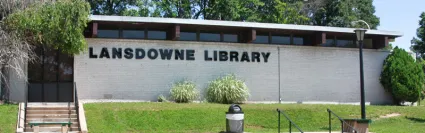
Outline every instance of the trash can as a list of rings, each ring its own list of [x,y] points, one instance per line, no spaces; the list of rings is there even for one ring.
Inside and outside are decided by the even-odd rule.
[[[241,107],[240,106],[236,104],[231,104],[228,110],[228,112],[226,112],[226,132],[229,133],[243,133],[244,129],[244,114]]]

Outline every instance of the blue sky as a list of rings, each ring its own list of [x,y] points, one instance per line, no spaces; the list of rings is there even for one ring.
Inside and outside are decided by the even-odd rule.
[[[416,37],[416,30],[419,26],[418,22],[420,18],[419,17],[421,12],[425,12],[425,0],[374,0],[373,4],[376,10],[375,14],[380,18],[380,26],[378,26],[378,30],[383,30],[398,31],[404,33],[403,37],[396,38],[394,43],[392,42],[393,45],[398,46],[407,50],[410,51],[409,47],[411,46],[410,40],[414,37]]]

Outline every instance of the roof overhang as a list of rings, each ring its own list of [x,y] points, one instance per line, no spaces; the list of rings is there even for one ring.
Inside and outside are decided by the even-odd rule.
[[[177,24],[197,25],[212,26],[234,27],[253,28],[267,29],[284,30],[290,30],[307,31],[330,32],[354,34],[355,28],[342,28],[338,27],[318,26],[303,25],[285,24],[262,23],[252,22],[225,21],[219,20],[208,20],[190,19],[168,18],[146,17],[141,17],[119,16],[93,15],[91,15],[90,18],[91,21],[115,22],[141,23],[154,23]],[[365,35],[379,35],[393,37],[400,37],[404,35],[400,32],[395,31],[373,30],[368,30]]]

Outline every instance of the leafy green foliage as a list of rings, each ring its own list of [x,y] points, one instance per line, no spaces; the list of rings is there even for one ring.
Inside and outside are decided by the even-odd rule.
[[[417,39],[415,36],[411,41],[411,42],[413,45],[411,49],[416,52],[420,56],[424,59],[425,59],[425,12],[422,12],[420,16],[419,24],[419,28],[417,30]]]
[[[300,1],[292,2],[284,2],[280,0],[263,0],[261,1],[265,3],[263,5],[259,7],[258,12],[260,14],[259,17],[262,18],[258,21],[262,22],[273,23],[294,24],[308,24],[309,19],[306,15],[300,14],[300,12],[304,4]]]
[[[92,8],[91,9],[91,14],[100,15],[123,15],[124,13],[128,8],[128,7],[135,6],[136,6],[137,2],[141,0],[88,0],[89,3]]]
[[[168,102],[168,101],[164,95],[163,97],[162,93],[161,95],[159,95],[157,100],[159,101],[157,102]]]
[[[186,103],[191,102],[199,97],[199,93],[196,89],[196,85],[194,83],[187,81],[183,81],[181,82],[175,83],[170,91],[171,97],[175,102],[180,103]]]
[[[38,3],[24,10],[12,14],[6,18],[5,22],[9,29],[18,31],[18,34],[26,37],[28,42],[35,44],[41,44],[53,48],[62,50],[62,52],[72,54],[77,54],[82,51],[84,51],[87,46],[83,33],[85,27],[87,26],[90,7],[88,3],[83,0],[59,0],[56,2],[50,2]]]
[[[207,89],[207,99],[209,102],[220,103],[228,104],[233,103],[241,103],[245,101],[246,101],[249,96],[249,90],[248,88],[242,80],[237,79],[235,75],[228,75],[223,77],[215,80],[210,83]]]
[[[411,102],[415,102],[419,100],[422,93],[420,93],[424,90],[425,76],[423,70],[423,66],[418,63],[415,63],[415,61],[405,50],[395,47],[390,55],[385,59],[382,72],[381,74],[380,81],[386,90],[390,92],[393,96],[394,101],[398,104],[405,101]]]
[[[380,22],[378,16],[374,15],[375,11],[375,7],[373,5],[373,0],[323,0],[323,6],[319,7],[318,11],[313,15],[313,19],[312,21],[314,25],[326,26],[345,27],[354,27],[358,28],[359,27],[363,28],[367,27],[362,23],[358,23],[352,26],[351,22],[359,20],[363,20],[367,22],[370,26],[370,28],[375,29],[378,27]]]

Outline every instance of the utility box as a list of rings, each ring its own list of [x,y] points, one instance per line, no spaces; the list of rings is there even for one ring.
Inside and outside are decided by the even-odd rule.
[[[244,131],[244,114],[241,107],[240,106],[236,104],[231,104],[228,110],[228,112],[226,112],[226,132],[229,133],[243,133]]]

